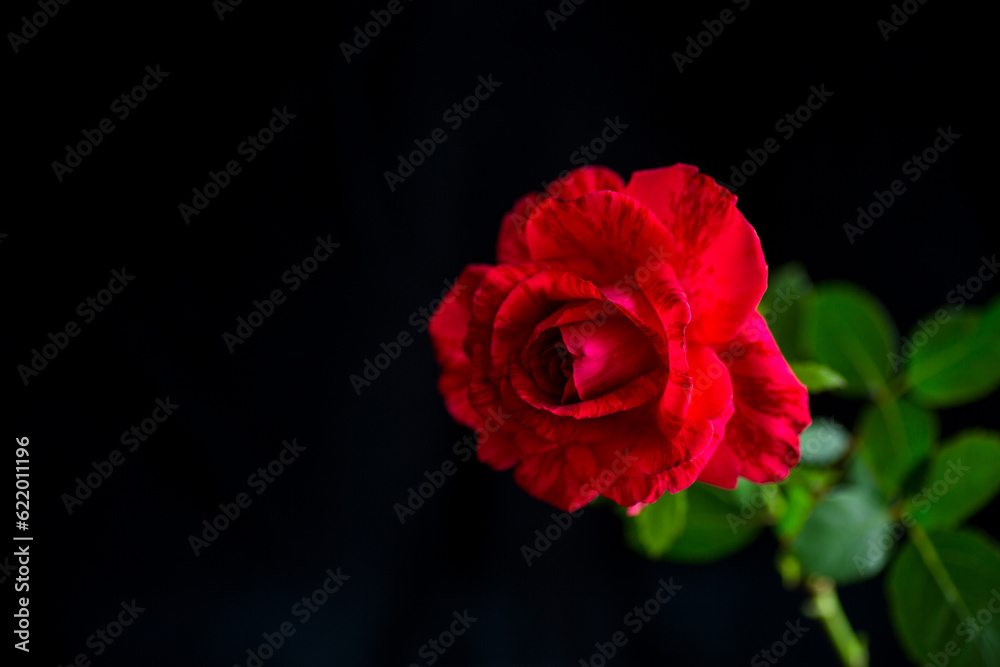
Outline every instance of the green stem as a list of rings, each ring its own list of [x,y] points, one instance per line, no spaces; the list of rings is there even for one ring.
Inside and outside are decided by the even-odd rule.
[[[834,583],[831,579],[817,577],[810,580],[806,585],[810,593],[811,610],[814,617],[820,620],[844,667],[869,667],[869,657],[866,643],[856,635],[840,603]]]
[[[957,587],[952,580],[926,530],[920,524],[916,524],[909,529],[909,537],[919,553],[925,565],[932,576],[945,599],[960,619],[967,618],[971,615]]]

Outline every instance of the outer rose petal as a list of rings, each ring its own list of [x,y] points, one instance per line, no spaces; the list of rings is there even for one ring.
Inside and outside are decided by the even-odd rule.
[[[527,433],[507,411],[517,407],[517,402],[508,407],[501,392],[504,384],[510,382],[503,373],[493,368],[490,350],[496,314],[511,290],[524,279],[544,269],[545,266],[526,264],[496,266],[487,272],[474,295],[471,318],[463,345],[463,350],[470,361],[471,377],[468,396],[470,405],[485,420],[496,415],[505,420],[500,434],[505,437],[491,438],[477,449],[478,459],[497,469],[510,467],[526,453],[538,453],[557,446]]]
[[[571,512],[583,507],[597,497],[598,492],[577,475],[566,459],[565,453],[561,450],[552,450],[542,454],[526,457],[514,471],[515,481],[533,496],[546,501],[566,511]]]
[[[716,347],[724,359],[734,358],[729,369],[733,384],[735,414],[726,426],[726,434],[717,451],[699,477],[700,481],[727,488],[735,488],[739,475],[758,484],[783,480],[800,458],[799,435],[811,422],[807,390],[795,377],[778,348],[762,316],[755,312],[735,340],[729,345]]]
[[[471,378],[470,362],[463,349],[463,344],[472,312],[473,296],[483,277],[492,266],[486,265],[469,265],[462,272],[431,318],[428,328],[437,360],[442,369],[437,387],[444,398],[447,410],[457,422],[474,429],[480,427],[483,420],[472,408],[469,402],[468,391]]]
[[[692,318],[687,334],[691,340],[707,343],[722,343],[735,337],[758,304],[766,288],[766,267],[757,234],[735,206],[736,197],[709,177],[699,173],[696,167],[680,164],[665,168],[635,172],[623,192],[651,209],[675,236],[676,252],[671,261],[684,288],[691,306]]]
[[[631,517],[638,516],[641,512],[649,503],[637,503],[627,508],[627,515]]]
[[[530,261],[524,231],[524,227],[529,215],[535,208],[542,195],[538,193],[531,193],[522,197],[516,201],[511,211],[504,215],[501,224],[497,242],[497,264],[506,264]]]
[[[479,460],[497,470],[506,470],[518,463],[524,456],[523,450],[542,451],[553,449],[556,445],[541,441],[532,433],[512,419],[510,414],[505,412],[502,407],[491,411],[491,416],[486,417],[484,429],[477,434],[477,456]],[[489,432],[498,423],[502,425],[496,433]]]
[[[624,187],[624,181],[616,172],[601,166],[588,166],[571,171],[564,177],[553,181],[547,185],[545,193],[531,193],[519,199],[502,220],[497,245],[497,260],[499,264],[530,261],[525,238],[525,226],[530,215],[540,203],[551,196],[566,199],[575,199],[589,193],[601,190],[621,191]]]
[[[576,199],[587,194],[603,190],[620,191],[624,188],[624,181],[617,173],[606,167],[596,166],[587,166],[570,171],[567,175],[548,184],[546,190],[549,195],[564,199]]]
[[[601,191],[573,200],[550,198],[538,206],[529,219],[526,229],[529,251],[534,262],[558,261],[595,284],[612,285],[636,278],[641,266],[648,272],[660,268],[675,249],[673,236],[650,209],[631,197],[611,191]]]

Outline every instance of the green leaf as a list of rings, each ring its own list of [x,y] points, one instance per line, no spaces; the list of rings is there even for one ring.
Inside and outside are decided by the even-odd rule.
[[[876,495],[881,493],[875,474],[872,470],[870,464],[861,456],[853,456],[848,459],[844,472],[844,479],[848,484],[861,487]],[[798,468],[792,470],[796,472]]]
[[[807,388],[810,394],[814,394],[836,389],[844,389],[847,385],[847,381],[843,376],[827,366],[814,362],[803,362],[789,362],[795,375]]]
[[[795,485],[786,485],[786,492],[787,506],[783,515],[775,527],[774,532],[781,540],[790,540],[800,533],[815,503],[814,497],[805,486]]]
[[[907,381],[915,401],[929,407],[945,407],[963,404],[980,398],[994,391],[1000,383],[1000,299],[995,299],[985,313],[981,314],[973,309],[950,315],[942,308],[935,315],[919,322],[902,345],[902,358],[908,358]]]
[[[688,505],[687,521],[683,532],[666,555],[666,559],[684,562],[710,562],[720,559],[737,551],[749,543],[758,533],[767,512],[754,506],[751,499],[757,499],[763,492],[759,489],[740,502],[736,493],[697,482],[683,493],[687,495]]]
[[[954,528],[988,503],[1000,489],[1000,433],[979,430],[970,430],[958,434],[934,454],[926,476],[924,488],[908,501],[906,509],[927,529]]]
[[[897,337],[892,322],[879,302],[867,292],[855,285],[844,283],[827,283],[819,286],[802,301],[803,319],[801,334],[802,345],[810,358],[833,369],[845,378],[848,386],[843,390],[847,395],[859,397],[875,395],[880,392],[893,373],[890,363],[890,353],[895,353]]]
[[[887,534],[886,526],[891,520],[887,509],[880,497],[861,487],[843,487],[832,491],[815,506],[792,545],[792,549],[807,572],[830,577],[842,585],[873,577],[888,563],[890,549],[883,548],[879,539]]]
[[[1000,622],[994,609],[1000,609],[1000,553],[992,542],[970,530],[954,533],[932,533],[924,538],[929,548],[921,542],[922,551],[915,542],[907,543],[889,570],[886,582],[888,605],[894,628],[909,657],[918,664],[946,664],[950,667],[976,667],[1000,665]],[[942,592],[940,578],[943,574],[952,601]],[[928,567],[922,554],[926,554],[938,573],[937,578]]]
[[[881,491],[888,498],[893,498],[900,490],[906,475],[927,456],[938,435],[937,416],[903,399],[870,406],[860,416],[857,431],[861,455],[870,465],[878,480]]]
[[[628,541],[649,558],[660,559],[674,543],[683,531],[686,522],[687,508],[687,495],[683,492],[672,494],[666,493],[658,500],[642,509],[638,516],[626,516],[626,529],[630,534]]]
[[[800,300],[813,289],[811,282],[803,266],[797,263],[789,263],[770,273],[767,289],[757,309],[764,318],[781,351],[787,356],[795,357],[799,356],[799,332],[801,317]]]
[[[834,463],[844,455],[848,448],[850,441],[850,434],[846,428],[831,418],[818,418],[800,435],[800,442],[801,460],[805,463],[815,466],[824,466]]]

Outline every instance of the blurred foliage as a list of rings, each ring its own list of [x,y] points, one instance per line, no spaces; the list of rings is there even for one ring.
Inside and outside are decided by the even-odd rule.
[[[732,491],[697,483],[679,494],[667,495],[624,519],[628,544],[649,558],[705,563],[731,555],[750,543],[763,529],[771,529],[779,545],[775,563],[786,585],[816,591],[816,581],[845,586],[885,572],[886,596],[892,622],[903,648],[916,664],[1000,665],[1000,622],[988,623],[1000,613],[1000,549],[994,538],[962,526],[1000,491],[1000,433],[970,427],[939,444],[940,428],[936,410],[970,403],[991,395],[1000,385],[1000,297],[981,310],[962,303],[940,308],[921,320],[901,339],[885,307],[860,286],[839,282],[813,285],[802,265],[792,264],[773,272],[759,308],[795,374],[813,395],[824,391],[847,402],[864,402],[852,429],[831,417],[813,414],[813,423],[801,436],[801,463],[779,484],[757,485],[744,480]]]

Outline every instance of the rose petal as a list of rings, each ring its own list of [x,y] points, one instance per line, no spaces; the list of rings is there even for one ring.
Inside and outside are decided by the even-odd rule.
[[[701,481],[732,489],[740,476],[757,483],[779,482],[800,459],[799,434],[811,423],[807,390],[796,378],[778,348],[762,316],[755,312],[732,344],[716,348],[723,360],[732,360],[729,366],[734,395],[735,414],[726,427],[726,433],[717,453],[702,472]]]
[[[474,302],[473,321],[465,343],[476,348],[471,354],[473,373],[470,403],[481,414],[485,406],[501,403],[515,418],[543,441],[561,443],[616,442],[623,451],[650,441],[646,447],[657,447],[659,471],[673,466],[694,456],[706,443],[699,443],[696,449],[686,449],[695,439],[679,439],[680,446],[662,452],[664,435],[657,426],[656,409],[665,409],[670,405],[662,401],[642,414],[630,411],[601,416],[602,411],[583,419],[563,417],[535,407],[527,401],[526,387],[532,384],[526,373],[522,377],[513,370],[517,353],[533,333],[532,323],[543,319],[557,310],[559,301],[595,298],[601,293],[590,283],[558,269],[537,270],[540,265],[499,266],[485,276]],[[671,345],[677,349],[678,357],[670,361],[686,370],[687,366],[683,354],[683,329],[671,325]],[[682,299],[674,304],[661,293],[657,300],[659,307],[668,309],[660,319],[679,309],[686,318],[687,311]],[[504,381],[509,375],[519,384],[508,393],[502,395],[496,388],[510,386]],[[686,398],[690,385],[683,386],[685,376],[682,371],[674,380]],[[480,360],[481,348],[488,343],[490,347],[490,360]],[[494,327],[491,338],[483,323],[492,315]],[[502,289],[510,289],[506,297],[499,296]],[[662,265],[662,270],[670,272],[669,266]],[[599,408],[603,405],[595,400],[594,405]],[[545,401],[544,396],[533,402]]]
[[[733,389],[728,380],[728,373],[712,349],[704,345],[693,344],[688,347],[688,358],[693,376],[707,375],[714,366],[720,368],[723,375],[709,386],[692,394],[690,405],[680,430],[669,436],[655,426],[657,420],[662,421],[660,410],[650,415],[652,427],[658,435],[639,439],[627,450],[622,447],[623,441],[616,438],[596,443],[589,448],[589,459],[581,455],[576,460],[578,474],[587,480],[602,477],[625,452],[630,458],[630,464],[621,476],[638,477],[666,475],[662,481],[669,486],[661,488],[649,480],[621,480],[609,490],[613,499],[624,505],[633,504],[625,501],[633,494],[652,492],[657,489],[675,492],[684,488],[692,482],[711,457],[723,436],[727,422],[733,414]]]
[[[649,505],[648,503],[637,503],[627,508],[627,516],[634,517],[639,515],[643,509]]]
[[[579,478],[567,461],[562,451],[554,450],[538,455],[525,457],[514,471],[515,481],[533,496],[550,503],[568,512],[573,512],[591,502],[599,494],[596,490],[588,487],[583,480]]]
[[[463,350],[470,363],[471,376],[468,394],[470,405],[484,420],[496,414],[507,414],[501,388],[490,379],[493,372],[490,350],[495,314],[511,289],[522,280],[544,268],[538,265],[522,264],[518,265],[500,265],[489,270],[483,277],[473,299],[472,315],[463,344]],[[522,442],[514,415],[505,418],[504,430],[512,435],[508,438],[492,438],[488,447],[478,449],[479,459],[501,470],[520,459]],[[514,397],[513,407],[524,405]]]
[[[666,372],[661,366],[646,374],[632,380],[626,384],[612,391],[590,399],[581,401],[577,395],[574,403],[563,404],[555,401],[538,386],[528,372],[518,361],[510,365],[510,382],[518,396],[527,404],[539,410],[544,410],[555,416],[577,419],[591,419],[611,415],[638,407],[659,397],[666,383]]]
[[[685,489],[695,482],[712,459],[717,455],[734,411],[733,401],[724,398],[732,392],[725,389],[727,383],[720,378],[714,391],[693,396],[689,416],[679,434],[679,438],[691,438],[694,442],[688,447],[694,449],[700,445],[700,451],[694,457],[658,474],[635,476],[627,472],[606,489],[600,489],[601,493],[623,506],[629,507],[639,503],[653,503],[664,493],[676,493]],[[715,363],[707,356],[695,362],[694,367],[703,368],[705,363]]]
[[[495,380],[505,374],[512,359],[524,349],[535,332],[537,324],[557,312],[566,302],[583,300],[588,301],[601,298],[601,293],[594,285],[570,273],[560,270],[541,270],[526,278],[513,287],[495,313],[491,343],[492,369],[491,377]]]
[[[593,285],[559,269],[544,269],[539,265],[495,268],[485,277],[474,302],[474,322],[466,339],[467,348],[478,336],[480,345],[490,344],[490,360],[479,359],[478,352],[472,351],[473,378],[469,401],[480,414],[484,406],[501,404],[542,441],[558,443],[615,443],[616,448],[597,447],[603,461],[617,452],[635,448],[656,454],[648,459],[649,472],[660,472],[692,458],[708,445],[709,437],[682,427],[690,391],[684,347],[683,326],[689,313],[669,265],[663,264],[657,267],[658,276],[647,270],[644,282],[656,302],[655,307],[643,296],[616,305],[631,318],[637,317],[636,304],[644,304],[643,315],[659,324],[646,327],[651,331],[668,331],[671,369],[666,389],[657,404],[608,415],[606,410],[619,396],[580,403],[580,410],[570,420],[553,410],[537,409],[553,399],[539,394],[533,397],[530,393],[535,387],[528,373],[516,371],[517,354],[534,333],[531,323],[548,318],[560,308],[558,300],[576,300],[593,298],[601,294]],[[494,328],[491,338],[484,324],[492,316]],[[667,434],[660,430],[659,423],[674,424]],[[648,394],[648,387],[635,387],[636,394]],[[507,386],[512,390],[503,395],[497,388]],[[592,405],[597,409],[592,413],[581,413]],[[503,289],[510,290],[506,297],[501,296]],[[502,381],[509,376],[513,386]]]
[[[511,211],[504,215],[501,224],[496,247],[498,264],[510,264],[530,261],[524,229],[528,217],[545,195],[537,193],[531,193],[522,197],[516,201]]]
[[[680,164],[665,168],[635,172],[623,192],[648,207],[672,232],[676,242],[675,253],[671,261],[690,302],[692,318],[688,333],[690,339],[706,343],[725,342],[735,337],[761,299],[766,288],[766,267],[757,234],[736,207],[736,197],[709,177],[699,173],[696,167]]]
[[[487,265],[469,265],[462,272],[431,318],[428,327],[436,358],[442,369],[437,387],[444,398],[446,408],[456,421],[471,428],[476,428],[481,425],[482,420],[469,404],[468,393],[471,376],[470,362],[462,347],[471,316],[473,297],[483,277],[491,267]]]
[[[654,502],[665,493],[675,493],[687,488],[697,479],[699,473],[714,453],[720,439],[714,434],[713,420],[702,424],[699,430],[686,425],[682,432],[684,436],[701,441],[702,449],[700,453],[691,459],[678,464],[660,473],[636,475],[628,474],[632,469],[610,479],[595,477],[588,478],[593,486],[603,495],[626,507],[641,503],[649,503]]]
[[[602,191],[571,200],[551,198],[541,203],[529,217],[526,232],[529,252],[534,261],[556,261],[562,263],[586,279],[601,285],[612,285],[641,280],[648,272],[662,264],[659,258],[671,256],[674,244],[672,235],[650,210],[635,200],[616,192]]]
[[[621,176],[609,168],[597,165],[583,167],[570,171],[565,175],[547,184],[546,191],[550,196],[565,199],[575,199],[591,193],[606,190],[619,192],[623,190],[625,184]]]
[[[653,391],[662,386],[662,377],[651,373],[622,388],[614,394],[571,405],[557,406],[537,388],[524,364],[524,355],[516,354],[537,337],[539,328],[596,311],[600,313],[613,312],[616,316],[607,318],[606,323],[620,317],[621,311],[617,305],[604,306],[604,302],[595,300],[602,293],[592,284],[560,269],[543,269],[529,275],[511,288],[509,293],[500,305],[495,307],[490,353],[489,373],[483,376],[483,384],[499,385],[502,378],[510,377],[519,400],[505,403],[542,439],[562,442],[551,435],[557,432],[566,433],[567,428],[576,431],[576,426],[559,423],[562,416],[578,419],[605,415],[616,406],[623,409],[653,398]],[[593,437],[606,437],[618,428],[608,425],[603,428],[594,421],[586,427],[593,430]],[[483,389],[473,391],[479,398],[472,401],[497,401],[496,394]],[[548,410],[554,414],[536,414],[537,408]],[[489,284],[492,273],[483,282]],[[488,315],[484,308],[483,317]]]
[[[571,171],[563,178],[557,179],[548,184],[545,193],[531,193],[520,198],[502,220],[497,245],[497,259],[499,264],[525,262],[530,261],[524,232],[527,219],[537,206],[550,196],[571,199],[601,190],[621,191],[624,186],[623,179],[615,172],[607,168],[599,166],[589,166]]]
[[[572,379],[581,400],[588,400],[610,392],[651,371],[660,363],[655,350],[640,330],[626,318],[605,321],[600,327],[590,321],[559,326],[566,348],[574,356]]]
[[[489,411],[490,415],[483,420],[484,424],[481,431],[477,431],[477,456],[479,460],[497,470],[506,470],[518,463],[523,457],[523,449],[543,451],[554,448],[551,442],[530,448],[526,444],[536,437],[521,426],[502,407]],[[491,431],[499,425],[498,430]]]

